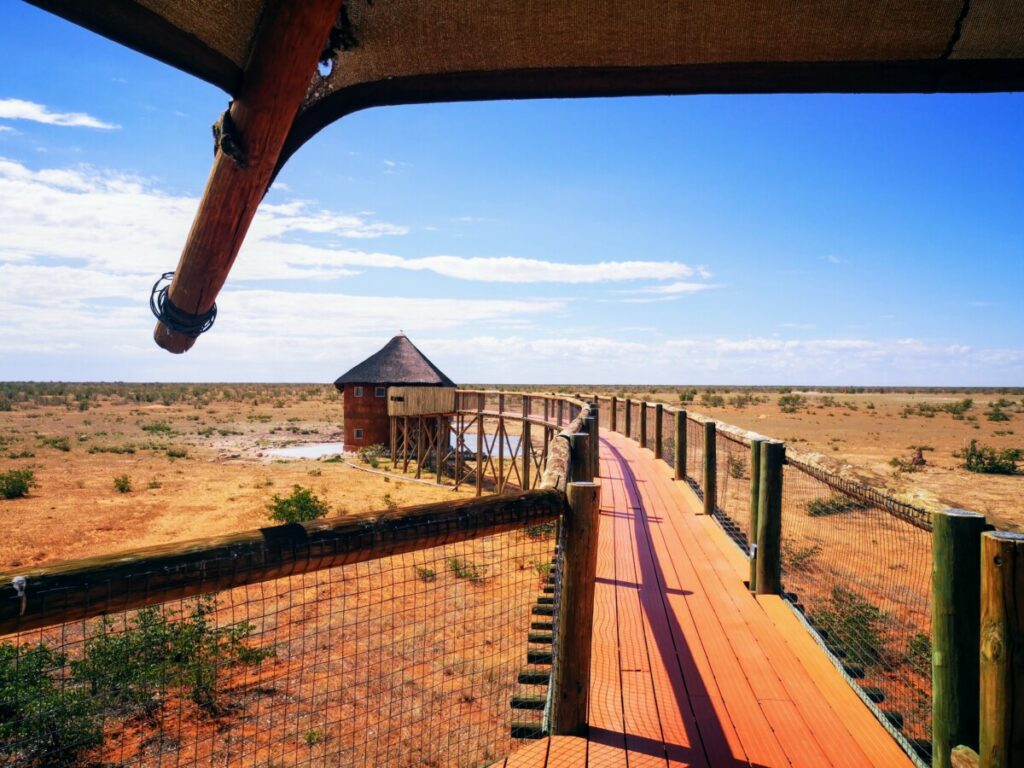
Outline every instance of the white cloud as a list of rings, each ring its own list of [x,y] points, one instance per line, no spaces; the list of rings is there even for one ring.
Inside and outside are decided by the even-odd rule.
[[[845,260],[835,255],[829,254],[822,257],[825,262],[836,265],[844,263]]]
[[[83,127],[110,130],[121,127],[104,121],[85,113],[71,112],[52,112],[44,105],[21,99],[0,99],[0,119],[24,120],[56,126]]]

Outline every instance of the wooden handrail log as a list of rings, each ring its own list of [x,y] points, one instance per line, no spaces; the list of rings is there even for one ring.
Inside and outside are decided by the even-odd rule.
[[[396,512],[375,512],[355,519],[346,517],[269,527],[216,537],[164,545],[0,574],[0,636],[275,579],[503,533],[558,518],[567,507],[563,492],[549,489],[407,507]]]

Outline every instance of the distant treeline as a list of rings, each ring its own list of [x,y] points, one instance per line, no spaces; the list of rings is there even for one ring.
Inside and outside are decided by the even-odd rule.
[[[18,406],[59,406],[76,407],[83,411],[100,402],[155,403],[167,405],[182,403],[193,404],[201,407],[215,401],[261,403],[275,403],[286,398],[311,399],[336,399],[340,395],[331,384],[294,384],[201,383],[197,384],[169,383],[132,383],[0,382],[0,411],[10,410]]]
[[[948,386],[934,387],[912,386],[836,386],[814,385],[731,385],[727,384],[707,385],[652,385],[630,384],[599,385],[587,384],[569,384],[513,385],[492,383],[488,384],[467,384],[462,386],[469,388],[503,389],[511,391],[576,393],[601,395],[678,393],[689,392],[714,394],[722,392],[738,392],[787,394],[795,392],[816,392],[836,394],[957,394],[962,393],[1024,395],[1024,387],[966,387]]]

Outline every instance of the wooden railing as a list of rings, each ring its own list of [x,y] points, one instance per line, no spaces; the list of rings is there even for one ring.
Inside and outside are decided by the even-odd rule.
[[[211,593],[236,595],[231,600],[249,600],[245,587],[497,535],[557,524],[560,544],[557,557],[558,598],[553,617],[553,662],[546,721],[549,733],[581,733],[586,725],[599,491],[595,481],[597,434],[591,404],[575,398],[462,390],[456,412],[417,418],[434,420],[433,450],[439,478],[452,469],[463,483],[467,475],[464,455],[441,438],[453,423],[464,437],[474,424],[482,441],[489,439],[484,429],[492,424],[503,438],[516,433],[523,449],[495,462],[477,454],[475,483],[480,497],[273,527],[131,551],[0,574],[0,636],[11,636],[17,644],[33,630],[53,639],[59,652],[61,638],[74,636],[79,647],[94,631],[107,632],[103,625],[90,629],[83,621],[161,605]],[[482,496],[485,464],[493,471],[486,484],[495,494]],[[419,472],[428,461],[423,449],[415,461]],[[506,469],[505,463],[517,465],[517,474]],[[434,580],[434,570],[420,577]],[[292,589],[287,583],[271,589]]]

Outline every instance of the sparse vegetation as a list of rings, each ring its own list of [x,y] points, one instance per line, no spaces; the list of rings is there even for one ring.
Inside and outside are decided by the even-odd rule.
[[[779,395],[777,403],[783,413],[796,413],[800,408],[804,406],[806,401],[802,395],[792,393]]]
[[[425,582],[430,582],[436,580],[436,570],[426,567],[416,567],[416,574],[419,579]]]
[[[131,492],[132,488],[130,477],[126,474],[123,475],[115,476],[113,482],[114,489],[118,492],[124,494]]]
[[[36,484],[34,473],[31,469],[12,469],[0,474],[0,496],[9,500],[25,497]]]
[[[462,579],[466,579],[475,583],[484,581],[484,569],[476,564],[472,562],[455,557],[451,557],[448,562],[449,568],[456,577]]]
[[[1012,448],[1000,450],[990,446],[979,444],[977,440],[972,439],[969,445],[960,451],[954,452],[954,457],[963,459],[963,467],[971,472],[986,474],[997,474],[1012,475],[1018,473],[1017,462],[1024,459],[1024,450]]]
[[[837,584],[833,588],[829,600],[810,615],[813,625],[827,634],[827,645],[843,653],[845,658],[867,668],[880,662],[886,650],[885,632],[886,614],[856,591]]]
[[[296,484],[289,496],[285,497],[275,494],[268,506],[271,519],[283,523],[295,523],[308,521],[321,518],[327,515],[329,508],[328,504],[315,495],[311,490]]]
[[[796,571],[807,571],[811,566],[814,559],[820,551],[820,546],[816,544],[804,547],[797,546],[794,542],[785,539],[782,546],[782,555],[784,568]]]
[[[806,507],[808,516],[817,517],[839,514],[855,510],[864,508],[864,504],[852,498],[837,494],[825,499],[815,499],[807,503]]]

